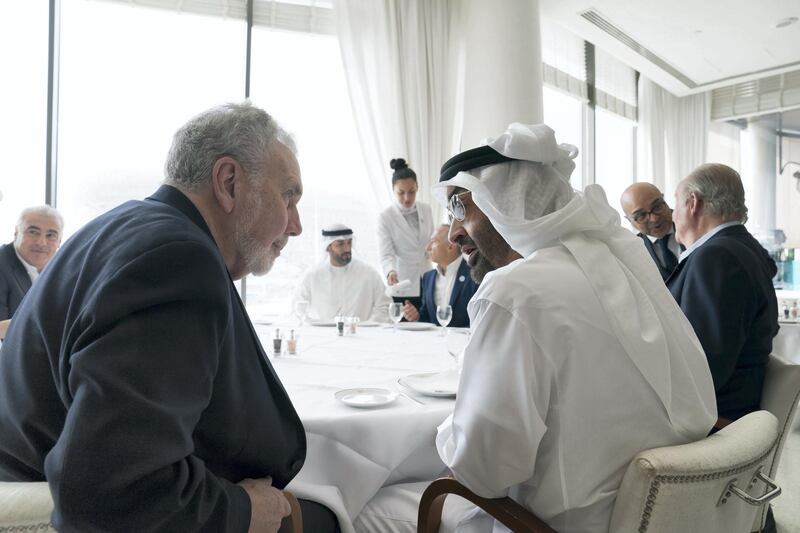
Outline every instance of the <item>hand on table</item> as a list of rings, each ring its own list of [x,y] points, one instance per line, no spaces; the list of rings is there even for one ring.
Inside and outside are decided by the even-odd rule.
[[[403,307],[403,316],[407,321],[411,322],[415,322],[419,320],[420,315],[417,309],[409,300],[405,300]]]
[[[251,519],[248,533],[276,533],[280,527],[283,518],[291,515],[291,507],[280,489],[275,488],[271,484],[272,479],[269,477],[260,479],[245,479],[238,483],[247,493],[251,501]]]
[[[392,271],[388,273],[387,278],[387,282],[389,286],[394,285],[398,283],[398,277],[396,271]]]

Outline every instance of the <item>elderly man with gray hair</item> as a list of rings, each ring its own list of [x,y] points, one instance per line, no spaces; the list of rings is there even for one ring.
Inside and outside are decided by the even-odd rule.
[[[679,257],[679,265],[667,281],[667,286],[691,323],[704,349],[714,381],[719,417],[734,420],[759,408],[762,386],[773,338],[778,332],[776,295],[771,281],[777,270],[774,261],[744,226],[748,210],[745,204],[744,189],[738,172],[722,164],[706,164],[694,169],[676,188],[673,216],[678,241],[687,248]]]
[[[266,274],[290,237],[301,233],[298,209],[302,186],[293,139],[264,111],[246,102],[212,108],[191,119],[175,133],[167,159],[165,183],[149,198],[124,203],[85,225],[65,244],[22,302],[7,334],[0,359],[0,481],[47,481],[54,501],[53,526],[60,532],[109,531],[274,533],[291,509],[281,490],[302,468],[306,451],[305,429],[263,350],[233,282],[249,274]],[[302,501],[306,531],[336,531],[335,515],[322,506]]]
[[[437,191],[446,198],[451,220],[450,240],[460,245],[480,286],[468,305],[472,334],[466,347],[454,411],[439,427],[435,443],[440,457],[456,479],[483,498],[511,497],[559,532],[607,533],[615,497],[628,463],[643,449],[690,442],[705,437],[716,418],[712,381],[702,350],[689,324],[667,290],[655,265],[637,237],[621,227],[619,215],[609,206],[602,188],[591,184],[583,193],[573,192],[568,182],[577,150],[570,145],[558,145],[550,127],[514,124],[487,145],[456,155],[444,165]],[[418,483],[385,487],[362,511],[356,524],[361,532],[413,532],[421,487]],[[472,532],[503,531],[488,516],[464,509],[456,497],[444,504],[444,531]]]
[[[0,320],[10,319],[14,314],[21,301],[60,246],[64,224],[62,215],[55,209],[47,205],[25,208],[20,215],[15,228],[14,241],[0,247]]]

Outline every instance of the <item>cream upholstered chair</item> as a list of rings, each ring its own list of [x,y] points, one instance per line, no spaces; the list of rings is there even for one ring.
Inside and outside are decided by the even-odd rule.
[[[42,533],[55,531],[50,524],[53,502],[48,486],[46,482],[33,482],[29,483],[13,482],[0,482],[0,532],[31,532]]]
[[[624,476],[612,515],[609,531],[616,533],[683,533],[689,531],[701,531],[705,533],[748,533],[757,510],[780,493],[780,489],[765,475],[778,439],[778,422],[770,412],[759,411],[745,416],[713,435],[700,441],[683,445],[658,448],[642,452],[633,459]],[[441,479],[432,482],[423,494],[420,504],[418,522],[418,533],[434,533],[438,531],[444,497],[449,493],[455,493],[470,500],[515,532],[553,533],[552,529],[510,498],[486,500],[475,495],[453,479]]]
[[[55,532],[50,519],[54,506],[47,482],[0,482],[0,533],[21,532],[42,533]],[[291,506],[292,514],[284,519],[278,533],[303,533],[303,525],[301,511],[298,500],[291,492],[283,491]]]
[[[693,531],[712,533],[744,533],[749,532],[757,511],[780,493],[780,488],[766,475],[778,440],[778,420],[768,411],[757,411],[743,417],[705,439],[690,444],[653,449],[638,454],[629,466],[619,490],[611,520],[610,531],[620,532],[659,533]]]
[[[783,447],[788,436],[792,430],[800,399],[800,365],[795,364],[772,353],[769,359],[764,382],[760,407],[774,415],[778,420],[778,427],[779,437],[775,450],[765,474],[774,479],[777,473]],[[764,527],[767,511],[767,505],[757,512],[752,531],[760,531]]]

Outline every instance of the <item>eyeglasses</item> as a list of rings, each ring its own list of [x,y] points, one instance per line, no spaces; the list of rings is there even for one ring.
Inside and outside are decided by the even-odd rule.
[[[668,208],[667,204],[662,200],[664,199],[659,199],[651,208],[649,211],[638,211],[631,216],[633,217],[625,217],[638,224],[645,222],[650,216],[652,214],[660,215]]]
[[[471,191],[464,191],[464,192],[456,194],[450,197],[447,207],[448,218],[451,224],[455,220],[460,222],[464,220],[465,216],[465,207],[459,196],[471,193]]]

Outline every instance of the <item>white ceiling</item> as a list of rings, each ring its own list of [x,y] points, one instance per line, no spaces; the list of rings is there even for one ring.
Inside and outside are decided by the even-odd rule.
[[[694,93],[783,72],[800,69],[800,21],[783,28],[775,28],[778,21],[791,17],[800,18],[800,0],[540,0],[542,19],[555,21],[581,37],[610,53],[678,96]],[[591,8],[603,18],[663,61],[647,59],[580,15]]]

